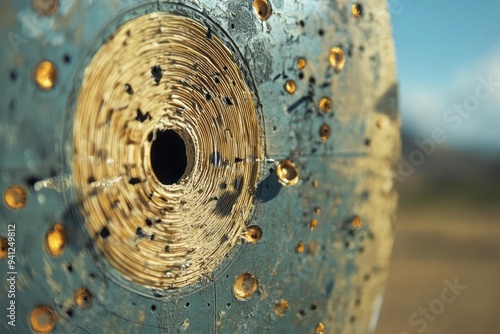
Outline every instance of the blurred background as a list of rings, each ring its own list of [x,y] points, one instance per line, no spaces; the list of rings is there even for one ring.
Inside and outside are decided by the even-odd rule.
[[[500,278],[500,36],[497,22],[500,5],[498,0],[453,1],[449,0],[388,0],[392,17],[397,56],[400,91],[400,107],[403,125],[403,160],[399,170],[400,206],[391,266],[377,334],[450,333],[458,334],[467,333],[500,334],[500,289],[497,283]],[[449,286],[457,285],[454,292]]]

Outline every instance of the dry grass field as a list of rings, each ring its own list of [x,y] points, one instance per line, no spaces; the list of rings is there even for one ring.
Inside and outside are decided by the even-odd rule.
[[[401,186],[401,197],[396,236],[383,308],[376,334],[496,334],[500,333],[500,182],[498,165],[484,165],[467,159],[455,161],[457,168],[448,169],[442,165],[452,165],[453,158],[435,156],[424,169],[418,171]],[[445,280],[452,282],[456,279],[464,286],[457,296],[443,291],[447,286]]]

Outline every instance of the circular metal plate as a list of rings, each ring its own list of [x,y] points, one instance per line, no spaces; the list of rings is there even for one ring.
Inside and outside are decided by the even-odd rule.
[[[122,25],[102,47],[87,67],[79,94],[74,118],[72,167],[83,217],[95,242],[110,263],[128,279],[147,287],[169,289],[190,285],[211,274],[238,242],[247,221],[256,187],[259,164],[263,157],[260,147],[260,135],[254,101],[240,69],[232,59],[232,54],[211,30],[194,20],[180,15],[155,13],[138,17]],[[154,145],[160,145],[157,160],[152,155]],[[184,166],[180,161],[184,152],[187,157]],[[165,185],[157,176],[163,175]],[[179,143],[175,143],[175,136],[179,136]]]

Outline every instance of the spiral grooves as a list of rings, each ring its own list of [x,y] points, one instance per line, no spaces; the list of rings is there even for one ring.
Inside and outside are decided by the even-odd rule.
[[[73,173],[82,212],[89,232],[110,264],[128,279],[146,287],[167,289],[182,287],[196,282],[213,271],[238,242],[250,212],[262,153],[259,142],[259,129],[254,102],[239,67],[234,63],[230,50],[208,29],[193,19],[168,13],[153,13],[136,18],[122,25],[100,49],[87,67],[76,106],[73,133]],[[155,174],[151,161],[151,146],[161,131],[174,130],[183,140],[186,148],[187,166],[179,182],[169,185],[162,184]],[[164,152],[170,160],[176,158]]]

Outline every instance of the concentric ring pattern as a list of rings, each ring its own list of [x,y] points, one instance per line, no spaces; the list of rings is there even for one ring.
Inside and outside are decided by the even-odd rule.
[[[187,286],[212,273],[237,243],[250,213],[262,154],[259,142],[259,125],[252,95],[228,48],[206,27],[193,19],[169,13],[155,13],[138,17],[122,25],[99,50],[86,69],[76,105],[74,121],[72,166],[80,207],[87,227],[99,248],[112,266],[128,279],[145,287],[166,289]],[[187,160],[182,177],[172,184],[162,184],[151,158],[152,144],[166,131],[175,132],[184,142]],[[177,157],[172,151],[162,150],[164,161],[176,162]]]

